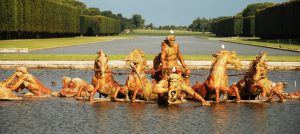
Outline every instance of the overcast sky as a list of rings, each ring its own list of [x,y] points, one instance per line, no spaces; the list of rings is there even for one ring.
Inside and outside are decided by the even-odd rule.
[[[153,23],[155,26],[164,25],[173,25],[180,26],[178,25],[186,26],[190,25],[195,18],[200,17],[213,18],[221,16],[232,16],[243,10],[247,5],[251,3],[266,2],[272,2],[279,3],[287,1],[285,0],[79,0],[85,3],[89,7],[98,7],[101,11],[110,10],[115,14],[120,13],[127,18],[131,18],[133,14],[137,13],[143,16],[146,21],[145,24]]]

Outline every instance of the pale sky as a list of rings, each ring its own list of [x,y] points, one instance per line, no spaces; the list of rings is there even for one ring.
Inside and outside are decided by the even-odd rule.
[[[153,23],[155,26],[164,25],[173,25],[180,26],[178,25],[186,26],[190,25],[195,18],[200,17],[213,18],[221,16],[232,16],[243,10],[247,5],[251,3],[267,2],[271,2],[280,3],[288,0],[79,0],[85,3],[89,7],[96,7],[100,9],[100,11],[111,10],[115,14],[120,13],[127,18],[131,18],[133,14],[137,13],[141,15],[146,20],[145,24]]]

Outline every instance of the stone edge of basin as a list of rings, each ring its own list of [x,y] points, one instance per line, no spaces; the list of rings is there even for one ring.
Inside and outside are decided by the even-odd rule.
[[[30,68],[40,68],[61,69],[92,69],[94,66],[94,61],[0,61],[0,68],[3,69],[9,69],[14,68],[20,66],[24,66]],[[267,62],[268,68],[270,70],[300,70],[300,62]],[[212,61],[185,61],[189,68],[192,69],[210,69]],[[111,68],[118,68],[123,69],[128,68],[128,67],[124,61],[117,60],[108,61]],[[248,69],[248,64],[249,66],[250,61],[242,61],[242,63],[244,67],[241,69]],[[147,61],[148,67],[149,68],[153,67],[152,66],[152,61]],[[233,66],[228,66],[229,69],[233,69]]]

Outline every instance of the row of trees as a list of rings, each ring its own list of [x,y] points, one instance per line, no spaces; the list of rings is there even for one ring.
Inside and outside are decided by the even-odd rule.
[[[104,16],[111,18],[113,18],[119,20],[121,24],[121,31],[123,31],[125,29],[140,29],[145,27],[145,20],[141,15],[137,14],[133,14],[131,18],[122,17],[124,16],[120,13],[118,14],[115,14],[111,11],[110,10],[101,12],[99,8],[92,7],[90,8],[83,7],[82,10],[84,15],[95,16],[99,15]]]
[[[0,0],[0,39],[32,38],[38,38],[61,37],[69,37],[79,35],[81,34],[86,35],[98,35],[116,34],[120,33],[121,29],[121,21],[113,18],[102,16],[91,16],[92,11],[87,9],[85,4],[81,2],[74,0],[9,0]]]
[[[256,11],[264,9],[270,7],[274,5],[273,3],[258,3],[254,4],[251,4],[246,7],[243,11],[234,16],[222,17],[214,19],[213,18],[210,24],[210,31],[214,33],[218,36],[254,36],[255,34],[255,15]]]
[[[238,15],[233,17],[228,17],[221,19],[217,21],[213,21],[211,24],[211,31],[217,35],[218,36],[232,36],[239,35],[243,33],[243,20],[242,16]]]
[[[260,11],[256,12],[255,19],[256,17],[255,26],[255,35],[264,38],[295,38],[299,39],[300,37],[300,1],[291,1],[289,2],[288,2],[273,6]]]

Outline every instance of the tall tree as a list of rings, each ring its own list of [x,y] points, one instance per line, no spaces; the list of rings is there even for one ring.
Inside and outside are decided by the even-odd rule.
[[[150,25],[146,25],[146,29],[153,29],[154,27],[153,23],[148,24]]]
[[[198,18],[192,21],[194,22],[188,27],[194,31],[201,31],[203,32],[208,31],[210,23],[210,20],[203,17],[204,18]]]
[[[133,25],[137,28],[142,28],[146,25],[145,24],[144,25],[145,21],[142,17],[142,16],[138,14],[134,14],[132,17],[132,21]]]

